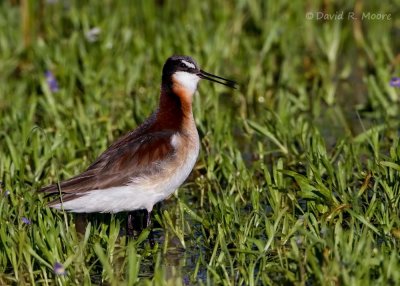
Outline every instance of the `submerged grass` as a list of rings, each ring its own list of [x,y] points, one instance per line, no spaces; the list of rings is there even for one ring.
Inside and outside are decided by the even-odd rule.
[[[391,78],[399,75],[400,22],[396,17],[400,11],[398,1],[365,2],[361,1],[222,1],[211,3],[200,1],[61,1],[3,1],[0,5],[0,119],[0,284],[113,285],[153,284],[178,285],[202,284],[245,285],[394,285],[400,282],[400,208],[399,90],[389,85]],[[162,203],[160,209],[154,213],[156,245],[150,246],[147,229],[130,241],[124,235],[124,215],[93,216],[83,234],[76,233],[74,215],[48,209],[45,198],[34,192],[43,185],[78,174],[118,136],[135,127],[154,110],[157,103],[162,63],[172,54],[193,55],[204,69],[240,82],[240,89],[235,91],[202,82],[194,103],[195,116],[201,138],[202,150],[196,167],[187,183],[180,188],[179,194]],[[330,16],[343,14],[344,19],[318,20],[318,10]],[[48,82],[49,71],[55,76],[58,86]],[[391,17],[372,19],[371,14]],[[349,12],[355,13],[356,19],[348,19]]]

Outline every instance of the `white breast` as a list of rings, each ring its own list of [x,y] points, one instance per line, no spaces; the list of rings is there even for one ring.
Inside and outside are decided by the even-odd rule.
[[[178,162],[177,167],[168,181],[169,186],[165,191],[166,197],[173,193],[186,179],[190,174],[197,160],[199,152],[199,142],[198,135],[196,129],[196,137],[190,148],[186,147],[187,151],[185,156],[182,158],[186,158],[180,162]],[[181,149],[183,144],[183,138],[179,135],[173,135],[171,141],[171,143],[174,147],[177,150]]]

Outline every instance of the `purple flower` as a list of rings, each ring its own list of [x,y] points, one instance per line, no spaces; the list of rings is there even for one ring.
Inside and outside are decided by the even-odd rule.
[[[390,82],[390,86],[395,87],[400,87],[400,77],[393,77]]]
[[[21,220],[24,224],[29,225],[31,224],[31,222],[28,218],[24,217],[22,217]]]
[[[55,77],[52,72],[48,70],[48,71],[45,72],[45,75],[48,86],[50,90],[50,91],[54,93],[59,91],[58,83]]]
[[[58,262],[57,261],[54,265],[53,270],[56,275],[66,275],[66,271],[64,266],[62,266],[64,265]]]
[[[5,190],[1,187],[3,187],[3,183],[4,182],[0,181],[0,194],[1,192],[3,196],[8,197],[10,193],[10,192],[9,190]]]

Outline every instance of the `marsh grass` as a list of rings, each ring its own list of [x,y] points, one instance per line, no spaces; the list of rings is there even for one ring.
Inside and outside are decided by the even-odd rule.
[[[180,284],[238,285],[394,285],[399,283],[400,193],[399,90],[388,85],[392,76],[399,76],[399,1],[364,2],[360,1],[222,1],[211,3],[200,1],[60,1],[21,1],[20,6],[3,0],[0,5],[0,181],[0,285],[89,285]],[[82,171],[117,137],[135,127],[155,109],[157,103],[162,63],[172,54],[186,54],[194,56],[205,70],[239,80],[240,88],[235,91],[203,82],[193,105],[202,147],[199,160],[189,180],[179,189],[179,195],[166,200],[153,215],[156,246],[149,244],[149,230],[145,230],[129,241],[124,235],[124,214],[93,216],[82,234],[76,232],[74,215],[49,209],[45,204],[48,200],[35,192],[40,187],[72,176]],[[391,13],[392,20],[306,20],[307,11]],[[52,71],[60,89],[54,93],[46,81],[45,71]],[[88,33],[96,26],[101,33],[88,39]],[[65,271],[55,272],[54,264],[62,263]]]

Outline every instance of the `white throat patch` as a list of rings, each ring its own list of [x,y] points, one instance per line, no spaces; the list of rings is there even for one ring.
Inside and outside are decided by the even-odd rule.
[[[196,74],[188,73],[189,72],[177,71],[179,72],[175,72],[173,76],[175,82],[179,84],[193,94],[196,90],[197,89],[197,85],[200,79]]]

